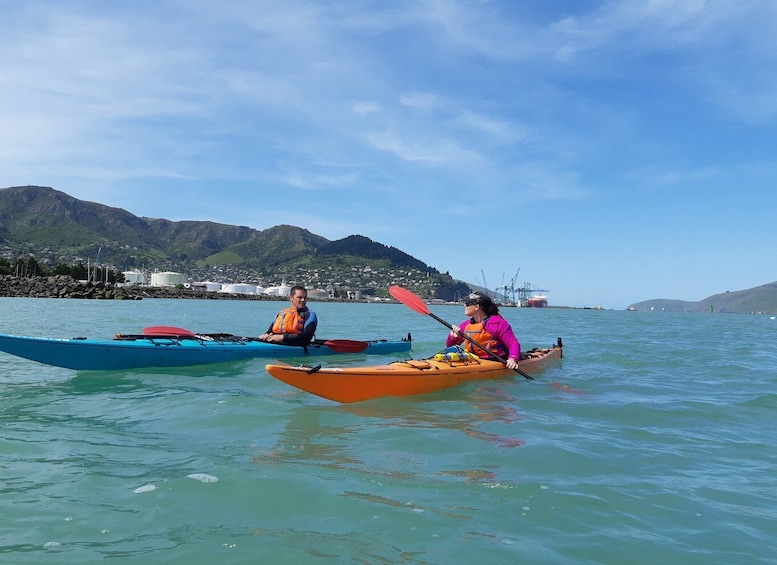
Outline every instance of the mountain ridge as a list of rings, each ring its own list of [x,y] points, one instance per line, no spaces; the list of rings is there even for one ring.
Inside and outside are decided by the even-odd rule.
[[[346,279],[358,289],[385,295],[385,283],[402,281],[428,298],[452,299],[469,291],[469,287],[408,254],[360,235],[352,235],[334,242],[297,226],[281,225],[262,230],[207,221],[177,221],[136,216],[123,209],[81,200],[49,187],[25,186],[0,189],[0,244],[13,251],[33,254],[51,261],[60,260],[101,262],[124,271],[143,266],[158,270],[178,270],[205,275],[217,267],[239,269],[242,274],[265,280],[285,279],[308,284],[343,284]],[[357,267],[365,271],[359,277],[350,273]]]
[[[751,313],[777,314],[777,281],[747,289],[735,291],[727,291],[710,296],[699,301],[688,301],[668,299],[655,299],[638,302],[631,305],[630,309],[654,311],[687,312]]]

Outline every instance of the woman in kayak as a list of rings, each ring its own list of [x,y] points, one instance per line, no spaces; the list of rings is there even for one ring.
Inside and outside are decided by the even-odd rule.
[[[521,347],[508,321],[501,316],[495,303],[486,295],[480,292],[474,292],[466,296],[464,314],[469,318],[458,326],[454,325],[446,340],[446,347],[463,344],[466,350],[482,358],[492,358],[489,352],[472,344],[469,340],[464,340],[463,333],[479,344],[506,360],[506,368],[517,369],[517,362],[520,358]]]
[[[296,285],[291,288],[289,297],[291,306],[280,311],[264,335],[259,336],[259,340],[290,345],[306,346],[313,340],[317,325],[317,315],[306,306],[307,300],[307,290],[302,286]]]

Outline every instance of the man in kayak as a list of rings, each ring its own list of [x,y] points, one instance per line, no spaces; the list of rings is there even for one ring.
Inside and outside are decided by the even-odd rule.
[[[290,345],[306,346],[313,340],[317,325],[317,315],[306,306],[307,300],[307,290],[302,286],[296,285],[291,288],[289,297],[291,305],[279,312],[267,332],[259,336],[259,340]]]
[[[492,352],[506,360],[506,368],[515,369],[520,358],[521,347],[508,321],[501,316],[497,307],[490,297],[480,292],[474,292],[466,296],[464,314],[469,318],[458,326],[453,324],[452,329],[446,339],[446,347],[461,345],[468,351],[482,358],[491,358],[489,352],[477,347],[462,337],[462,333],[466,335]]]

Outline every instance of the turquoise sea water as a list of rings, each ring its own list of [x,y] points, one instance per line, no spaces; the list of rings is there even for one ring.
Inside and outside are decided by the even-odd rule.
[[[510,308],[503,310],[525,348],[551,345],[558,336],[564,338],[565,358],[528,381],[517,377],[468,385],[426,396],[341,405],[293,389],[264,373],[264,360],[165,371],[78,372],[41,365],[0,353],[0,563],[336,563],[487,564],[550,563],[777,563],[777,349],[777,321],[768,316]],[[164,323],[199,331],[257,335],[283,303],[171,300],[127,302],[0,298],[0,333],[61,337],[106,337]],[[414,335],[413,358],[428,356],[441,349],[447,328],[401,305],[311,304],[320,316],[319,338],[399,338],[410,332]],[[326,364],[376,364],[393,358],[358,355],[325,359]],[[432,306],[433,313],[454,324],[463,318],[460,306]]]

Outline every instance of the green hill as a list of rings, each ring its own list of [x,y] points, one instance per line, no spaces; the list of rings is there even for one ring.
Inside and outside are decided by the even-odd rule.
[[[96,257],[98,250],[102,247],[102,258],[107,262],[135,265],[137,261],[197,261],[248,239],[257,231],[246,227],[225,225],[212,222],[173,222],[168,220],[138,217],[122,209],[76,199],[62,192],[47,187],[27,186],[0,189],[0,243],[13,248],[31,247],[38,250],[47,248],[69,256]]]
[[[263,230],[204,221],[174,221],[136,216],[122,209],[80,200],[48,187],[26,186],[0,189],[0,243],[8,258],[32,253],[42,264],[95,262],[98,256],[102,265],[112,265],[121,270],[143,267],[149,270],[175,270],[207,277],[210,270],[239,269],[240,276],[276,280],[283,278],[309,285],[338,284],[369,292],[385,293],[388,285],[402,282],[429,298],[451,299],[470,290],[467,284],[454,281],[450,276],[399,250],[356,234],[334,242],[296,226],[282,225]]]

